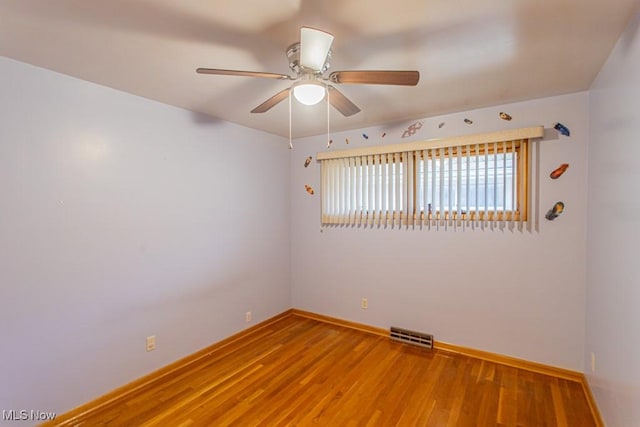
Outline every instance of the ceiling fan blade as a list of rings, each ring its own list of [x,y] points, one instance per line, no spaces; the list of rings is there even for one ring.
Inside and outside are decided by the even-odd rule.
[[[300,33],[300,57],[299,61],[301,66],[316,71],[322,71],[326,59],[334,39],[333,35],[329,33],[312,28],[306,27],[302,27]]]
[[[333,86],[329,85],[328,84],[327,89],[329,93],[329,100],[330,104],[346,117],[353,115],[361,111],[359,107],[358,107],[343,94]]]
[[[263,113],[269,110],[276,105],[284,100],[288,97],[290,92],[290,88],[286,88],[273,96],[258,106],[251,110],[251,113]]]
[[[416,86],[419,80],[419,71],[337,71],[331,73],[327,79],[334,83],[365,84],[397,85]]]
[[[273,73],[246,71],[233,70],[219,69],[201,68],[197,68],[196,72],[200,74],[226,75],[233,76],[258,77],[266,78],[270,78],[284,80],[292,80],[292,77],[286,75]]]

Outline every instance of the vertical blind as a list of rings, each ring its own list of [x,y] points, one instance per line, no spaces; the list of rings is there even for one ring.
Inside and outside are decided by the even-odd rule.
[[[321,183],[322,223],[327,225],[410,226],[434,226],[498,221],[507,222],[521,222],[527,219],[527,157],[529,139],[495,140],[472,143],[468,137],[461,142],[448,146],[441,144],[398,144],[372,150],[368,153],[364,150],[350,150],[337,155],[333,159],[318,155],[321,160]]]

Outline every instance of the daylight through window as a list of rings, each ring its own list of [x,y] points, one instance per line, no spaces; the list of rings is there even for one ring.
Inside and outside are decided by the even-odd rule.
[[[455,222],[502,221],[525,221],[527,217],[528,185],[528,143],[530,139],[542,137],[543,127],[524,129],[441,140],[383,146],[337,152],[317,153],[321,163],[322,224],[381,225],[430,225]]]

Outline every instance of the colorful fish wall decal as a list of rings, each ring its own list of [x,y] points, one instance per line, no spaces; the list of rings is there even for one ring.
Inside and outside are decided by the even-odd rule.
[[[312,187],[308,185],[305,185],[305,190],[306,190],[308,194],[313,195],[314,195],[314,191]]]
[[[312,157],[310,156],[305,160],[304,165],[304,167],[307,168],[310,164],[312,160]]]
[[[569,165],[568,163],[565,163],[560,165],[560,166],[550,173],[550,178],[553,179],[557,179],[568,169]]]
[[[563,135],[568,136],[570,136],[570,130],[564,125],[558,122],[554,127],[557,131]]]
[[[473,124],[473,121],[467,118],[465,118],[464,121],[465,123],[470,125]]]
[[[511,115],[508,114],[504,112],[500,112],[499,114],[500,118],[507,121],[511,121],[512,119]]]
[[[546,219],[551,221],[558,217],[563,211],[565,206],[563,202],[559,201],[554,204],[554,206],[546,213],[545,217]]]
[[[410,125],[409,125],[407,129],[403,132],[402,137],[403,138],[405,138],[413,135],[422,127],[423,123],[421,122],[416,122]]]

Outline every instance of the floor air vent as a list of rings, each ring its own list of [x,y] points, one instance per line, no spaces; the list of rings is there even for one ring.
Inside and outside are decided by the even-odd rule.
[[[429,349],[433,348],[433,335],[417,332],[395,327],[390,327],[390,337],[391,339],[419,346],[429,348]]]

